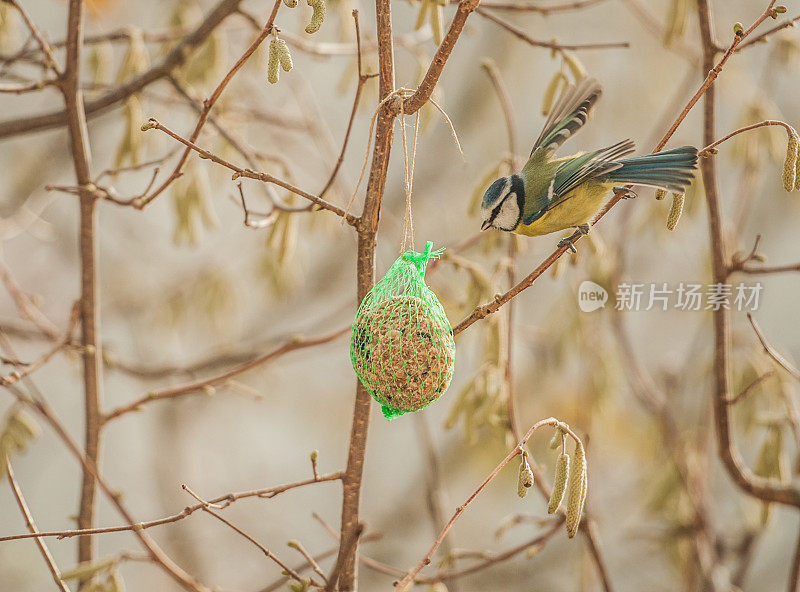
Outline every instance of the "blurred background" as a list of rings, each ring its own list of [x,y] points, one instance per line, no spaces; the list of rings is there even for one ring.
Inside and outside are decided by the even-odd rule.
[[[701,185],[695,183],[676,231],[665,229],[669,200],[656,202],[650,189],[616,207],[571,254],[514,301],[511,336],[505,311],[472,326],[457,338],[456,372],[447,394],[422,412],[387,422],[374,404],[365,467],[362,519],[381,537],[361,546],[367,556],[406,569],[422,557],[441,527],[429,501],[437,496],[446,518],[511,449],[505,400],[513,389],[521,429],[549,415],[567,422],[586,439],[589,471],[589,506],[615,591],[701,589],[689,499],[702,496],[722,568],[745,591],[784,589],[799,523],[796,512],[775,506],[769,514],[734,486],[717,461],[710,411],[713,344],[709,311],[614,311],[618,283],[710,282],[707,214]],[[99,203],[99,268],[104,370],[104,410],[117,408],[154,390],[217,374],[298,335],[312,337],[348,326],[355,312],[355,234],[330,212],[280,213],[273,225],[245,228],[239,194],[228,170],[192,155],[183,178],[144,211],[107,202]],[[181,483],[206,498],[309,478],[309,452],[318,449],[320,471],[333,472],[345,466],[355,388],[346,335],[326,344],[288,354],[211,391],[147,405],[115,420],[104,431],[101,469],[139,521],[177,513],[192,502]],[[528,44],[478,14],[471,15],[434,96],[450,116],[463,148],[462,159],[441,116],[428,104],[422,111],[413,189],[415,246],[452,247],[427,277],[454,325],[478,304],[507,289],[508,236],[486,232],[462,249],[454,249],[479,231],[476,203],[489,181],[505,172],[510,154],[503,111],[483,61],[492,59],[512,104],[517,157],[524,160],[545,119],[541,112],[545,89],[557,71],[575,77],[563,54]],[[265,170],[315,194],[324,186],[341,148],[356,86],[351,8],[359,8],[366,71],[376,72],[374,9],[366,2],[333,0],[320,33],[306,35],[309,6],[280,10],[276,23],[289,45],[295,66],[274,85],[266,83],[266,43],[235,78],[213,112],[217,124]],[[630,136],[642,152],[649,152],[702,82],[694,2],[609,0],[565,12],[495,11],[536,40],[575,44],[628,41],[629,47],[568,52],[605,90],[592,119],[561,153],[605,146]],[[2,264],[6,274],[62,332],[79,292],[77,197],[44,186],[75,184],[65,129],[7,137],[0,143]],[[136,132],[149,116],[187,137],[197,120],[195,109],[258,33],[248,18],[234,13],[177,74],[175,86],[164,79],[89,121],[94,177],[109,169],[160,162],[102,178],[123,198],[143,193],[157,165],[163,179],[177,158],[177,143],[160,132]],[[800,199],[780,186],[786,131],[776,127],[749,132],[719,147],[720,195],[730,251],[750,251],[757,234],[770,264],[796,263],[800,254]],[[118,39],[87,44],[84,77],[89,100],[156,63],[214,7],[214,2],[93,0],[87,22],[87,37],[122,30]],[[800,123],[799,33],[791,27],[732,57],[718,81],[718,135],[767,118]],[[209,585],[226,590],[261,590],[280,578],[280,570],[245,539],[201,512],[149,532],[180,565]],[[293,565],[302,559],[284,543],[295,538],[316,555],[337,544],[311,515],[313,511],[339,531],[341,485],[327,482],[268,499],[242,499],[223,514]],[[546,503],[537,493],[516,497],[516,464],[502,473],[458,521],[448,540],[449,549],[498,553],[533,537],[545,527]],[[569,539],[561,531],[538,553],[516,557],[446,585],[452,590],[598,590],[599,584],[582,538]],[[80,482],[79,465],[47,427],[23,455],[13,457],[16,475],[40,530],[74,529]],[[796,425],[785,422],[785,408],[797,405],[797,385],[777,370],[734,409],[735,442],[752,468],[770,434],[783,433],[784,479],[797,479]],[[770,341],[791,360],[800,360],[799,275],[733,277],[732,282],[764,285],[755,317]],[[60,355],[32,376],[75,438],[82,441],[82,373],[77,355]],[[414,30],[419,3],[393,2],[397,85],[414,88],[436,49],[429,26]],[[402,145],[397,124],[378,240],[378,277],[389,268],[401,245],[404,205]],[[32,540],[0,543],[0,591],[41,591],[54,585]],[[326,198],[343,208],[353,192],[363,163],[378,86],[374,79],[367,84],[340,175]],[[734,309],[732,363],[734,393],[773,367],[744,315]],[[0,294],[0,324],[22,360],[34,360],[51,346],[5,291]],[[0,95],[0,119],[9,120],[63,108],[57,91],[48,89],[34,94]],[[728,44],[735,22],[752,23],[767,2],[712,1],[719,43]],[[658,419],[643,406],[635,391],[640,375],[664,398],[677,426],[679,446],[669,448]],[[122,560],[119,569],[129,590],[177,590],[156,566]],[[50,41],[64,39],[66,3],[60,0],[23,2]],[[517,239],[516,277],[524,276],[552,252],[560,236]],[[13,56],[28,37],[17,13],[3,4],[2,56]],[[207,124],[198,144],[243,167],[246,159],[214,126]],[[609,290],[607,307],[587,314],[578,308],[577,287],[588,278]],[[6,483],[0,486],[0,536],[26,531]],[[130,532],[99,537],[100,558],[140,549]],[[669,146],[701,143],[699,107],[680,126]],[[543,433],[532,441],[534,459],[550,480],[556,456]],[[361,590],[389,590],[395,577],[360,566]],[[47,540],[61,569],[75,565],[76,540]],[[252,210],[267,212],[271,204],[259,183],[245,179],[242,188]],[[272,3],[246,0],[241,8],[263,25]],[[97,525],[116,526],[121,518],[100,498]],[[41,72],[24,61],[0,68],[34,79]],[[697,480],[688,487],[676,475],[675,462],[688,464]],[[518,514],[529,515],[499,537],[494,532]],[[510,350],[513,384],[502,378]],[[11,394],[0,399],[0,411],[12,407]],[[363,185],[351,209],[361,212]],[[302,204],[277,187],[286,204]]]

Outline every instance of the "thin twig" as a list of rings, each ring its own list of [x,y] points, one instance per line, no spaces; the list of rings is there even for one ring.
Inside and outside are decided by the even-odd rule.
[[[54,340],[59,338],[60,331],[56,325],[46,317],[19,285],[12,275],[9,269],[1,259],[0,262],[0,279],[11,296],[21,316],[26,319],[31,321],[38,329],[50,339]]]
[[[787,131],[787,133],[795,133],[794,129],[788,124],[779,120],[765,120],[758,123],[746,126],[738,129],[730,133],[718,140],[699,150],[698,155],[701,157],[707,157],[712,155],[711,151],[719,145],[728,140],[741,133],[762,127],[769,126],[783,126]]]
[[[39,534],[36,525],[17,482],[9,457],[5,456],[4,461],[6,474],[9,480],[13,495],[22,514],[28,529],[32,534]],[[37,537],[35,540],[41,554],[44,559],[56,585],[63,592],[71,592],[66,585],[61,579],[60,572],[49,550],[44,541],[41,537]]]
[[[34,362],[25,365],[24,369],[15,371],[5,376],[0,376],[0,386],[7,386],[12,385],[22,380],[31,375],[46,364],[57,354],[72,344],[73,340],[72,335],[77,325],[79,317],[79,310],[78,306],[74,306],[72,311],[67,330],[64,337],[49,350]]]
[[[747,313],[747,317],[759,341],[767,354],[771,358],[790,375],[800,382],[800,371],[775,349],[766,339],[758,324],[751,313]]]
[[[483,0],[480,5],[495,10],[504,10],[518,12],[531,12],[546,15],[553,13],[580,10],[600,3],[607,0],[577,0],[556,4],[534,4],[526,2],[507,2],[500,0]],[[450,0],[451,5],[459,2],[457,0]]]
[[[765,380],[775,375],[775,371],[768,371],[753,380],[739,393],[735,396],[729,398],[727,402],[732,406],[747,396]]]
[[[105,423],[130,412],[137,411],[144,405],[154,401],[174,398],[196,392],[200,392],[225,383],[235,377],[249,371],[290,352],[327,343],[343,335],[349,331],[351,327],[346,327],[333,332],[311,339],[294,338],[275,349],[215,376],[166,389],[151,392],[137,400],[113,410],[107,413],[104,418]]]
[[[357,222],[357,218],[347,213],[340,208],[322,199],[269,174],[239,167],[206,150],[187,140],[163,125],[156,120],[151,118],[143,128],[162,131],[186,146],[188,150],[193,150],[210,160],[235,172],[235,178],[244,177],[259,180],[266,183],[271,183],[282,187],[324,209],[344,218],[347,223],[354,227]],[[127,205],[134,205],[134,207],[144,207],[140,204],[131,202]],[[147,202],[148,198],[143,198],[142,203]]]
[[[203,507],[203,502],[187,507],[179,513],[154,520],[142,522],[134,522],[124,525],[109,527],[41,532],[30,534],[13,535],[0,537],[0,542],[29,538],[55,537],[60,539],[118,532],[132,531],[136,533],[154,527],[176,522],[189,516]],[[340,480],[342,475],[341,471],[322,475],[317,478],[312,478],[270,488],[230,493],[215,498],[204,503],[217,505],[221,508],[226,508],[238,500],[255,497],[269,499],[292,489],[318,483]]]
[[[750,38],[747,42],[740,44],[736,51],[741,51],[746,48],[765,40],[771,35],[784,29],[795,26],[795,23],[800,22],[800,15],[790,18],[778,24],[757,36]]]
[[[16,0],[4,0],[15,8],[22,18],[45,57],[45,66],[53,70],[56,76],[60,78],[62,76],[62,72],[54,58],[52,50],[50,46],[40,31],[21,4]]]
[[[360,28],[358,16],[358,10],[354,9],[352,12],[354,22],[356,41],[357,73],[358,77],[356,90],[348,123],[339,156],[335,165],[325,184],[319,193],[320,198],[324,197],[328,190],[332,185],[343,163],[346,151],[353,126],[354,120],[357,113],[363,91],[364,86],[369,79],[375,76],[364,73],[362,67],[362,54]]]
[[[304,557],[315,573],[317,573],[323,580],[326,585],[328,583],[326,575],[312,555],[310,554],[300,542],[296,540],[292,540],[287,543],[289,547],[296,550]]]
[[[555,418],[551,417],[539,421],[530,427],[516,446],[497,466],[467,499],[462,505],[458,506],[450,520],[444,527],[422,560],[405,575],[395,586],[398,592],[403,592],[410,586],[421,569],[430,563],[433,555],[439,547],[450,530],[466,509],[511,460],[523,452],[528,441],[535,431],[544,426],[557,426],[579,442],[578,438],[567,425]]]
[[[517,27],[492,13],[481,5],[475,9],[475,12],[498,25],[518,38],[535,47],[548,48],[552,50],[562,51],[573,50],[571,51],[586,50],[611,49],[627,48],[631,45],[627,42],[611,42],[579,44],[564,44],[553,41],[543,41],[534,39],[525,32]]]
[[[202,506],[203,511],[207,513],[226,525],[254,545],[267,557],[281,567],[284,572],[301,584],[305,581],[299,574],[277,557],[277,556],[251,536],[241,529],[217,513],[211,510],[206,504]],[[321,587],[321,585],[312,578],[308,583],[315,587]]]

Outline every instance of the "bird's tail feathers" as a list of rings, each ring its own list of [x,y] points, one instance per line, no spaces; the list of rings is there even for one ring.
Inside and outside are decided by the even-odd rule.
[[[693,180],[698,159],[698,152],[696,148],[689,146],[679,148],[633,158],[617,161],[621,167],[609,173],[608,180],[621,184],[632,184],[659,188],[679,193],[683,193]]]

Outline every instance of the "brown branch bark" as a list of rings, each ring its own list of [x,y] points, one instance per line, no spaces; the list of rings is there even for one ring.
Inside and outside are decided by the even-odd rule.
[[[83,8],[81,0],[70,0],[67,26],[66,63],[61,83],[66,109],[66,119],[77,184],[79,188],[80,212],[79,246],[81,278],[80,312],[82,333],[84,388],[84,442],[85,454],[93,466],[99,467],[101,419],[101,352],[98,338],[99,310],[97,284],[95,197],[84,188],[91,182],[89,141],[80,80],[81,56],[83,33]],[[94,522],[96,481],[90,471],[83,470],[78,517],[78,528],[91,528]],[[87,537],[78,542],[78,562],[93,561],[96,548],[93,538]]]
[[[713,312],[714,342],[714,389],[712,398],[718,454],[728,474],[737,486],[748,494],[763,501],[782,503],[800,508],[800,491],[790,485],[781,485],[756,476],[746,467],[733,441],[730,413],[729,355],[730,341],[729,311],[722,307]],[[715,88],[711,85],[722,64],[733,52],[740,41],[768,17],[775,2],[771,1],[765,11],[743,35],[738,35],[718,65],[714,66],[716,48],[709,0],[698,0],[701,42],[703,47],[703,70],[708,72],[703,109],[703,142],[707,145],[712,144],[716,135]],[[728,270],[717,183],[716,159],[706,157],[700,163],[709,213],[709,236],[712,255],[712,278],[714,282],[725,283]]]
[[[332,590],[338,585],[340,592],[349,592],[357,589],[357,558],[360,523],[359,517],[362,478],[372,398],[359,380],[357,382],[346,469],[342,479],[343,491],[340,544],[336,565],[340,568],[335,577],[330,577],[327,588]],[[376,239],[393,135],[394,114],[385,103],[377,115],[374,147],[363,211],[357,223],[357,299],[360,303],[374,284]],[[379,101],[383,101],[394,89],[394,57],[390,0],[376,0],[376,20],[379,68]]]
[[[793,557],[787,590],[789,592],[796,592],[800,591],[800,536],[799,534]]]

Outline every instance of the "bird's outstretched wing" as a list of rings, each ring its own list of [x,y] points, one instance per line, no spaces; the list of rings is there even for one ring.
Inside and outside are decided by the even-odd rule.
[[[599,83],[594,78],[586,78],[575,85],[571,85],[565,88],[552,109],[540,135],[532,148],[531,155],[539,149],[549,154],[553,152],[559,147],[573,134],[585,124],[590,110],[602,93],[602,89]]]
[[[548,211],[574,196],[573,190],[586,181],[601,176],[605,175],[623,166],[616,160],[634,151],[634,143],[630,140],[625,140],[609,147],[584,154],[565,161],[559,166],[545,194],[529,200],[530,206],[526,207],[522,222],[527,225],[532,223]]]

